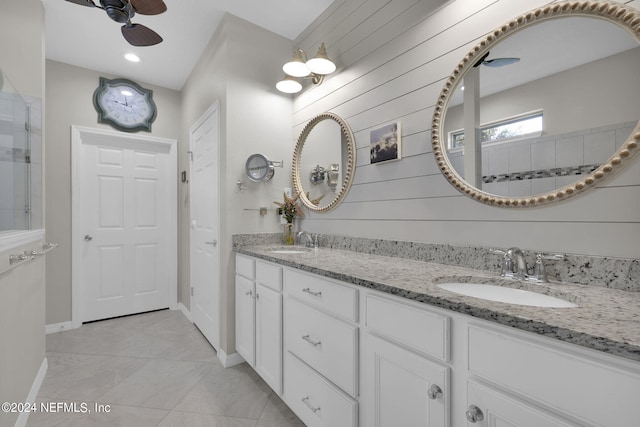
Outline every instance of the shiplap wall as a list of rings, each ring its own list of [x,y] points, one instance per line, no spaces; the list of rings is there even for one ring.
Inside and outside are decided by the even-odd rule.
[[[307,88],[294,98],[293,145],[308,120],[327,110],[345,118],[353,131],[358,149],[354,183],[344,202],[332,212],[325,214],[309,214],[302,221],[302,229],[314,232],[372,238],[504,248],[519,246],[523,249],[630,258],[640,258],[640,158],[594,189],[565,201],[542,207],[513,209],[488,206],[467,198],[452,187],[437,168],[431,149],[431,123],[433,107],[445,80],[464,55],[489,32],[517,15],[550,2],[543,0],[392,0],[338,0],[296,40],[296,44],[313,55],[321,42],[326,42],[330,56],[338,65],[338,70],[320,86]],[[374,166],[369,163],[369,131],[394,120],[402,123],[403,159]],[[640,0],[626,3],[640,10]]]

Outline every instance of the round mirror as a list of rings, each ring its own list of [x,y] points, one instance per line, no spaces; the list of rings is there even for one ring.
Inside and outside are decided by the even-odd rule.
[[[437,163],[445,177],[461,192],[487,204],[513,207],[534,206],[566,198],[592,187],[636,154],[640,136],[640,13],[617,2],[559,2],[537,9],[518,17],[491,33],[464,57],[445,84],[435,108],[432,126],[432,144]]]
[[[245,166],[247,176],[251,181],[256,182],[262,182],[270,180],[274,174],[274,169],[273,165],[264,155],[260,154],[252,154],[247,160]]]
[[[335,208],[347,194],[352,182],[355,165],[356,148],[352,132],[344,120],[335,114],[327,112],[319,115],[308,122],[301,133],[294,151],[292,175],[295,191],[300,195],[300,199],[304,205],[312,211],[325,212]]]

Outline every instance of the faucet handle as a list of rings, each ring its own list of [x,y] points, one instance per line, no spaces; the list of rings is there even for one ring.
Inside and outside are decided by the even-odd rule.
[[[498,249],[492,248],[489,251],[496,254],[501,255],[502,257],[500,265],[501,269],[500,276],[503,277],[511,277],[513,274],[513,261],[510,252]]]
[[[529,278],[530,281],[538,282],[543,283],[547,283],[548,281],[546,270],[543,259],[546,259],[544,254],[540,253],[536,253],[536,260],[534,266],[533,274]]]
[[[543,260],[560,260],[565,258],[565,254],[555,254],[537,253],[533,273],[529,278],[529,280],[542,283],[549,283],[548,279],[545,265]]]
[[[536,257],[539,255],[540,255],[542,259],[551,260],[561,260],[566,258],[567,257],[563,254],[556,253],[552,254],[542,253],[536,254]]]

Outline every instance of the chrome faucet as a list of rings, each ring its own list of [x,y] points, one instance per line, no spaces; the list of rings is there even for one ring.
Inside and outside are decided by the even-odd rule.
[[[523,251],[515,246],[505,251],[495,249],[491,249],[491,252],[503,255],[501,266],[501,276],[518,280],[525,280],[540,283],[547,283],[548,281],[545,266],[543,260],[560,260],[566,257],[562,254],[552,254],[536,253],[536,261],[533,270],[533,274],[529,275],[527,263]]]
[[[522,250],[516,247],[512,247],[506,251],[494,249],[490,250],[503,256],[501,267],[501,271],[500,275],[503,277],[512,278],[519,280],[526,280],[528,271],[526,260],[522,251]]]
[[[303,244],[307,247],[312,247],[313,245],[313,236],[309,233],[305,231],[301,231],[297,233],[297,240],[299,244]]]
[[[505,256],[511,259],[511,267],[512,267],[510,272],[512,277],[518,280],[526,280],[528,276],[528,270],[526,260],[522,251],[522,250],[516,247],[511,247],[513,248],[508,249]]]

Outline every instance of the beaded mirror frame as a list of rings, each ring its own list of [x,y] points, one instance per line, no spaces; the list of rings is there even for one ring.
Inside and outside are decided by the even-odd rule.
[[[535,24],[552,19],[580,16],[603,19],[624,28],[640,43],[640,13],[635,9],[616,2],[604,1],[562,1],[532,10],[509,21],[489,34],[464,57],[448,78],[436,102],[432,122],[432,146],[437,165],[446,178],[457,190],[475,200],[489,205],[505,207],[527,207],[538,206],[566,199],[591,188],[630,162],[637,153],[640,142],[640,119],[629,137],[613,155],[596,169],[584,177],[570,184],[549,192],[525,197],[506,197],[484,192],[469,184],[454,170],[446,154],[447,148],[443,125],[448,104],[455,88],[469,70],[497,43],[516,32]]]

